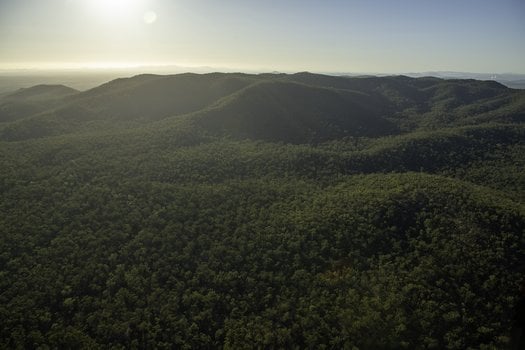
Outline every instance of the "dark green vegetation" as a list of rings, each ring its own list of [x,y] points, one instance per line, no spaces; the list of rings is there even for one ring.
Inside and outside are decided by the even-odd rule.
[[[385,348],[488,349],[506,347],[525,266],[525,94],[493,82],[397,77],[342,78],[302,73],[293,75],[189,74],[170,76],[146,75],[116,80],[85,92],[75,92],[63,87],[40,87],[24,90],[3,98],[0,130],[0,348],[350,348],[371,349]]]

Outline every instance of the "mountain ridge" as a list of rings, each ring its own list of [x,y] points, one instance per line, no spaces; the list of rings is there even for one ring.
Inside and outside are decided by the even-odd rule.
[[[443,80],[435,78],[412,78],[404,76],[354,78],[327,76],[304,72],[289,75],[283,74],[268,74],[254,75],[237,73],[181,74],[164,76],[148,74],[122,79],[117,79],[90,90],[69,94],[61,99],[61,104],[52,103],[20,107],[18,115],[13,105],[4,121],[14,123],[0,123],[0,136],[5,140],[18,140],[54,134],[46,131],[54,128],[60,134],[64,132],[82,132],[96,128],[120,128],[139,127],[155,121],[185,115],[209,115],[209,109],[218,114],[218,103],[234,99],[251,99],[254,105],[244,101],[237,100],[236,122],[232,120],[232,111],[224,111],[220,118],[213,118],[209,121],[217,127],[217,121],[226,118],[233,124],[252,128],[251,132],[236,130],[224,130],[224,134],[238,132],[240,137],[258,137],[256,124],[269,125],[268,130],[282,134],[277,139],[286,142],[286,133],[296,134],[294,142],[307,142],[316,138],[314,134],[321,134],[334,116],[336,120],[334,127],[351,121],[343,116],[354,108],[358,108],[354,115],[362,115],[360,131],[368,121],[366,115],[375,115],[370,122],[375,118],[385,118],[383,129],[390,123],[398,127],[389,126],[393,133],[396,128],[408,131],[427,125],[434,127],[456,120],[460,124],[470,123],[461,112],[471,105],[469,119],[482,114],[487,121],[503,120],[497,116],[491,118],[491,111],[505,107],[511,113],[507,118],[522,120],[521,107],[525,98],[525,94],[509,89],[498,83],[469,80]],[[309,89],[327,89],[317,96],[313,94],[303,101],[310,104],[309,110],[318,110],[326,125],[319,124],[309,131],[299,130],[305,126],[304,120],[294,127],[291,119],[285,123],[286,110],[301,104],[286,99],[305,93]],[[361,94],[363,100],[368,99],[362,106],[324,103],[321,96],[337,96]],[[276,84],[295,83],[278,95],[268,94],[256,86],[261,83]],[[256,99],[253,93],[237,94],[251,87],[260,94]],[[480,105],[484,106],[481,112],[471,113]],[[370,113],[372,106],[383,113]],[[447,119],[439,123],[441,115],[447,115]],[[271,107],[264,116],[261,112],[267,107]],[[304,116],[310,113],[306,110],[298,114]],[[276,117],[276,111],[281,111],[281,117]],[[499,106],[489,102],[501,101]],[[329,89],[341,90],[335,93]],[[348,135],[357,135],[354,131]],[[361,137],[368,133],[363,131]],[[517,107],[510,107],[514,103]]]
[[[41,99],[58,98],[74,94],[80,92],[77,90],[61,84],[40,84],[27,88],[22,88],[3,97],[5,99],[26,99],[30,98],[35,99]]]

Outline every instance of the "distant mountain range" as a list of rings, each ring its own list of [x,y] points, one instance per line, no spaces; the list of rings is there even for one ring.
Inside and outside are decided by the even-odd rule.
[[[172,65],[168,66],[147,66],[123,69],[76,69],[54,70],[21,69],[17,70],[0,70],[0,96],[18,89],[41,84],[52,84],[69,86],[79,90],[87,90],[106,82],[117,78],[128,77],[148,73],[164,75],[191,72],[202,74],[216,72],[235,73],[243,70],[229,68],[209,67],[188,67]],[[463,79],[492,80],[497,81],[511,88],[525,89],[525,74],[503,73],[477,73],[446,71],[430,71],[426,72],[413,72],[399,73],[403,75],[413,77],[437,77],[445,79]],[[383,77],[397,75],[390,73],[373,72],[367,73],[339,72],[323,72],[323,74],[333,76],[370,77],[374,76]],[[255,70],[248,73],[255,74],[260,74],[268,72]],[[273,71],[272,74],[280,74],[281,72]]]
[[[466,79],[489,80],[493,80],[501,83],[511,88],[520,89],[525,89],[525,74],[501,73],[503,74],[491,73],[473,73],[463,72],[431,71],[433,72],[411,73],[406,73],[407,76],[415,77],[432,76],[447,79]]]

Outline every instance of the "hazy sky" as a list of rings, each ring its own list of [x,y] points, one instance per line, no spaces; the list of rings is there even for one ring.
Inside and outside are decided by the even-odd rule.
[[[0,0],[0,68],[56,68],[175,64],[186,66],[208,66],[250,70],[265,70],[335,72],[380,72],[389,73],[445,70],[494,73],[512,72],[525,74],[525,0],[256,0]]]

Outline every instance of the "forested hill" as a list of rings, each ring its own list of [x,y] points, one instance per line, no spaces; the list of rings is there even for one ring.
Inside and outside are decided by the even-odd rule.
[[[63,86],[41,85],[0,96],[0,348],[116,348],[225,348],[490,349],[516,346],[517,311],[525,268],[525,93],[491,81],[395,77],[341,77],[308,74],[214,74],[144,75],[112,81],[83,93]]]
[[[115,80],[85,92],[77,92],[62,86],[38,86],[20,91],[0,99],[0,140],[13,141],[68,134],[139,128],[146,126],[155,128],[155,122],[162,121],[160,129],[181,120],[195,133],[234,137],[238,139],[260,139],[296,143],[306,143],[336,139],[346,136],[376,136],[400,134],[420,129],[432,129],[455,126],[474,125],[487,122],[510,123],[524,121],[525,91],[511,89],[492,81],[458,80],[445,80],[434,78],[410,78],[403,76],[350,78],[301,73],[291,75],[277,74],[250,75],[217,73],[201,75],[189,73],[169,76],[145,75]]]

